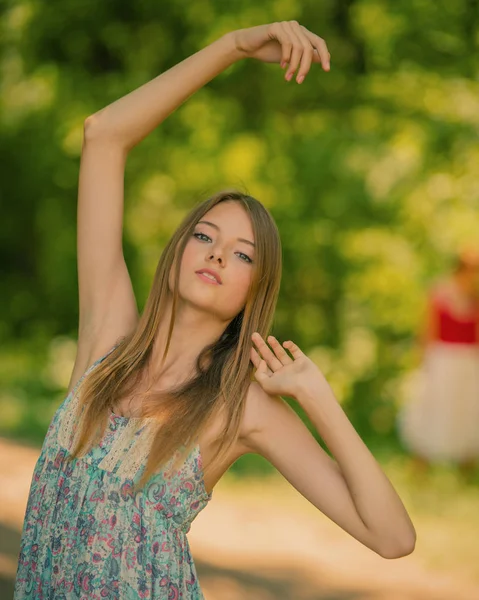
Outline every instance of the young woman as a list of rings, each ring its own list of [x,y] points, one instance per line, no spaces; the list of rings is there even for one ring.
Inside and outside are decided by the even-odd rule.
[[[455,266],[452,272],[434,284],[428,293],[427,313],[420,341],[423,353],[423,360],[412,389],[412,396],[398,414],[398,429],[403,442],[413,454],[415,466],[421,474],[429,469],[431,463],[447,461],[458,464],[463,475],[469,476],[479,464],[479,254],[470,250],[464,250],[458,254]]]
[[[280,286],[281,246],[277,228],[269,212],[258,200],[235,191],[220,192],[192,209],[163,250],[143,314],[139,316],[122,249],[123,175],[128,152],[193,93],[234,62],[248,57],[286,66],[285,80],[301,82],[315,62],[328,72],[330,57],[324,40],[292,20],[232,31],[146,84],[86,119],[79,182],[78,215],[79,332],[78,350],[67,397],[52,418],[34,473],[25,517],[14,599],[39,598],[203,599],[186,535],[194,518],[210,501],[214,485],[237,458],[249,452],[265,456],[301,494],[358,541],[387,559],[409,554],[415,546],[415,530],[397,493],[345,415],[319,368],[291,341],[280,342],[269,334]],[[292,397],[304,407],[336,459],[330,459],[282,396]]]

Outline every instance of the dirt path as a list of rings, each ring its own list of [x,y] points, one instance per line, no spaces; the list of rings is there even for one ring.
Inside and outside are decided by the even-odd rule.
[[[211,502],[193,523],[188,536],[206,600],[474,600],[479,600],[479,582],[447,570],[434,570],[426,565],[421,553],[421,535],[418,531],[418,543],[412,555],[394,560],[386,560],[367,549],[319,512],[282,479],[267,484],[255,481],[236,483],[232,477],[226,478],[215,488]],[[0,438],[0,600],[11,600],[21,531],[33,467],[38,457],[39,449],[24,447]]]

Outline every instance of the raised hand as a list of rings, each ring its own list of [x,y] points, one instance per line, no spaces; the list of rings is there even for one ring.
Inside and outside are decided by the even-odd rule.
[[[282,346],[274,336],[269,336],[268,340],[273,350],[271,350],[259,333],[255,332],[251,337],[257,349],[251,346],[250,355],[251,360],[257,369],[254,374],[257,381],[266,393],[273,395],[285,395],[297,399],[301,391],[307,389],[313,389],[325,380],[323,375],[316,365],[301,350],[298,346],[291,341],[284,342]],[[285,347],[291,352],[292,357],[286,352]]]
[[[296,20],[291,21],[284,21],[237,30],[233,32],[236,48],[240,52],[246,57],[258,59],[263,62],[278,63],[283,68],[288,65],[284,78],[289,81],[299,67],[296,79],[298,83],[302,83],[309,71],[312,63],[320,63],[324,71],[330,71],[330,55],[324,40],[301,25]]]

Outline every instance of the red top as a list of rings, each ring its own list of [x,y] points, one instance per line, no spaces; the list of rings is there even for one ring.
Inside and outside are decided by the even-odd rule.
[[[479,344],[478,333],[479,307],[474,308],[464,315],[459,317],[453,313],[449,307],[445,298],[438,296],[433,296],[433,305],[436,311],[438,322],[438,340],[451,343]]]

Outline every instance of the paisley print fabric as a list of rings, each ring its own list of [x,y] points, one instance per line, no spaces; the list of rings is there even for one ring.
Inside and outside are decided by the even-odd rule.
[[[15,585],[14,600],[106,600],[137,600],[142,598],[160,600],[204,600],[186,535],[195,517],[208,503],[213,495],[205,490],[199,445],[195,446],[182,467],[168,479],[162,474],[172,463],[172,458],[163,471],[156,473],[139,493],[133,494],[132,486],[139,478],[145,465],[153,432],[151,419],[127,418],[111,413],[108,425],[99,444],[82,457],[69,463],[65,461],[77,432],[75,419],[82,382],[86,375],[108,355],[113,349],[92,364],[54,414],[34,469],[23,526]]]

